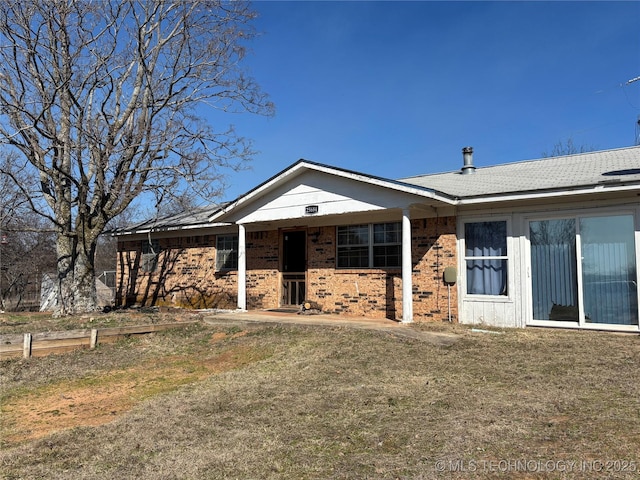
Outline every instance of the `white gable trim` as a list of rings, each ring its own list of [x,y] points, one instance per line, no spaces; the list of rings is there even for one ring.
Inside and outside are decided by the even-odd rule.
[[[435,191],[435,190],[371,176],[359,173],[318,164],[304,160],[300,161],[237,199],[224,208],[214,214],[209,220],[211,222],[227,215],[231,212],[247,206],[252,202],[267,194],[305,172],[314,171],[362,183],[376,187],[380,187],[402,193],[414,195],[447,205],[453,206],[457,203],[453,198]]]

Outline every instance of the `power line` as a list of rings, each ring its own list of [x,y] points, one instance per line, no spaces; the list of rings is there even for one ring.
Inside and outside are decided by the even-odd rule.
[[[636,125],[636,134],[635,143],[636,145],[640,145],[640,115],[638,115],[638,117]],[[638,81],[640,81],[640,76],[631,79],[624,83],[623,86],[626,86]],[[625,94],[626,96],[626,92],[625,90]]]

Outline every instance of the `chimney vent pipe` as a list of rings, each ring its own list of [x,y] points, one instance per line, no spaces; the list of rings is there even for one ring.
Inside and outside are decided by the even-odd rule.
[[[463,157],[463,166],[461,170],[461,174],[470,174],[475,172],[475,167],[473,164],[473,147],[465,147],[462,149]]]

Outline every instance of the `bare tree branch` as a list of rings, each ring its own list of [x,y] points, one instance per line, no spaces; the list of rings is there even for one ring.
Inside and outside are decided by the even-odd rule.
[[[576,146],[570,136],[565,142],[560,141],[555,144],[553,148],[550,152],[542,152],[542,156],[545,158],[563,156],[589,152],[597,149],[593,146],[585,145]]]
[[[255,36],[250,24],[255,15],[245,2],[166,0],[150,2],[135,0],[96,2],[88,0],[6,0],[0,4],[0,141],[27,160],[29,177],[37,180],[38,191],[23,187],[23,194],[46,201],[46,214],[57,230],[58,273],[62,283],[71,278],[67,291],[78,288],[91,272],[97,238],[109,221],[120,215],[139,195],[178,188],[198,192],[219,188],[222,171],[240,166],[252,156],[251,143],[236,134],[232,128],[216,129],[208,122],[228,111],[270,115],[274,107],[252,79],[247,77],[240,66],[246,52],[245,44]],[[65,300],[70,307],[62,313],[75,312],[75,305],[91,305],[80,293]],[[31,207],[43,214],[41,201],[30,200]]]

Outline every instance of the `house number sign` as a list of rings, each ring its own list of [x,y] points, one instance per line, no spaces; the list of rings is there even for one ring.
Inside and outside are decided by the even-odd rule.
[[[318,213],[319,209],[318,205],[309,205],[305,207],[305,214],[309,215],[316,214]]]

